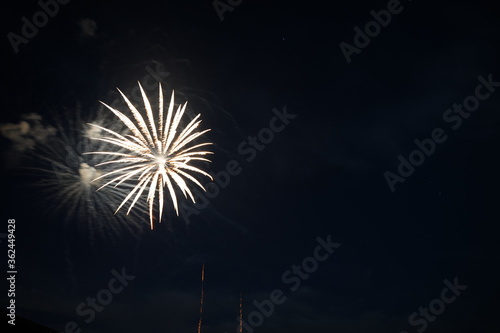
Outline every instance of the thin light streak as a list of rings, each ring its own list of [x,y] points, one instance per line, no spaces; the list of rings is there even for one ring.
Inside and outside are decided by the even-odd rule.
[[[243,301],[242,296],[242,292],[240,292],[240,298],[239,319],[239,332],[242,333],[243,327],[243,314],[242,305]]]
[[[198,324],[198,333],[201,333],[202,320],[203,312],[204,293],[204,264],[202,265],[201,280],[201,288],[200,307],[200,318]]]

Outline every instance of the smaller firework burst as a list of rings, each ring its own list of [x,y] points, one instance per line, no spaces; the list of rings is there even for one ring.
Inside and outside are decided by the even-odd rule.
[[[196,149],[212,144],[207,142],[195,144],[193,143],[210,129],[196,131],[201,122],[199,114],[181,128],[182,118],[185,112],[187,104],[179,105],[174,116],[174,94],[173,90],[165,121],[163,109],[163,94],[161,84],[159,84],[158,120],[154,117],[151,105],[142,87],[139,82],[139,87],[142,95],[146,112],[146,120],[123,93],[118,89],[130,110],[135,122],[121,112],[102,102],[109,110],[113,112],[129,130],[130,134],[119,133],[98,124],[90,124],[111,136],[95,138],[95,139],[115,146],[114,150],[88,152],[92,154],[118,157],[109,161],[98,164],[98,166],[121,166],[96,177],[95,181],[112,178],[103,185],[99,189],[112,185],[117,188],[127,182],[132,182],[136,184],[115,211],[117,212],[131,199],[127,215],[144,193],[149,207],[150,225],[153,230],[153,209],[156,192],[158,192],[159,218],[160,223],[164,204],[164,187],[167,187],[175,212],[179,216],[177,195],[173,185],[177,186],[185,197],[189,196],[194,203],[194,197],[185,179],[205,190],[201,183],[189,172],[203,175],[212,179],[208,173],[190,164],[194,161],[211,162],[205,156],[213,152]]]
[[[133,186],[129,183],[124,183],[122,188],[110,188],[97,192],[102,183],[92,181],[103,173],[95,168],[97,164],[108,162],[117,157],[106,155],[83,155],[84,151],[110,149],[110,144],[102,141],[91,140],[90,137],[102,136],[102,131],[87,124],[79,110],[70,110],[50,121],[51,125],[43,127],[40,119],[35,122],[30,118],[28,124],[34,130],[38,128],[38,133],[43,128],[50,129],[50,135],[41,139],[33,139],[35,143],[24,152],[27,158],[22,173],[24,181],[29,187],[28,196],[32,197],[39,206],[43,208],[42,213],[55,220],[64,221],[64,228],[76,228],[80,234],[88,234],[92,243],[97,238],[104,237],[108,240],[116,240],[130,234],[135,237],[144,227],[143,217],[147,215],[147,205],[139,203],[134,215],[119,214],[113,215],[114,209],[128,194],[128,190]],[[94,122],[110,127],[117,131],[124,131],[124,126],[100,115],[98,116],[89,116]]]

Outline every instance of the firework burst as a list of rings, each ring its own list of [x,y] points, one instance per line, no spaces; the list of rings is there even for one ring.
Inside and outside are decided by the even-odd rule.
[[[26,199],[34,201],[41,210],[42,216],[55,220],[64,221],[64,230],[76,228],[79,234],[87,234],[93,245],[95,240],[117,241],[126,239],[130,236],[135,237],[142,231],[147,224],[142,222],[144,216],[148,211],[146,203],[138,203],[134,212],[128,216],[123,213],[113,215],[116,207],[126,197],[133,186],[132,182],[125,183],[119,188],[107,188],[100,191],[95,191],[104,183],[91,181],[103,173],[95,165],[117,158],[110,155],[84,155],[83,152],[91,150],[112,150],[111,144],[104,142],[90,139],[90,137],[97,137],[103,134],[101,130],[87,124],[88,120],[119,132],[124,130],[124,126],[103,116],[86,116],[77,108],[52,117],[49,125],[45,126],[40,117],[32,114],[26,121],[27,134],[15,142],[17,147],[31,147],[25,149],[23,162],[20,169],[21,183],[26,190]],[[39,135],[46,132],[46,136]]]
[[[130,110],[135,122],[121,112],[102,102],[101,103],[116,115],[129,130],[131,134],[121,134],[112,130],[96,124],[91,125],[109,134],[109,136],[94,138],[112,145],[118,150],[112,151],[96,151],[86,153],[113,156],[117,158],[97,165],[98,166],[120,166],[94,179],[94,181],[112,178],[97,190],[112,185],[116,187],[128,182],[133,181],[135,185],[119,206],[115,213],[119,211],[127,202],[131,200],[127,215],[144,193],[148,204],[149,210],[151,229],[153,229],[153,209],[156,193],[158,191],[159,219],[160,223],[164,204],[164,188],[167,187],[175,212],[179,216],[177,195],[174,184],[180,189],[185,198],[189,196],[194,203],[194,197],[185,180],[186,179],[205,190],[201,183],[189,172],[203,175],[212,179],[208,173],[190,164],[193,161],[200,161],[211,162],[203,156],[213,153],[209,151],[201,151],[196,149],[212,144],[207,142],[194,144],[197,139],[210,130],[196,131],[201,122],[199,114],[190,121],[185,127],[181,128],[181,121],[186,109],[187,103],[179,105],[174,116],[174,94],[173,90],[165,120],[164,117],[162,88],[159,84],[158,120],[154,117],[151,105],[142,87],[139,82],[140,89],[146,112],[146,120],[123,93],[118,89]]]

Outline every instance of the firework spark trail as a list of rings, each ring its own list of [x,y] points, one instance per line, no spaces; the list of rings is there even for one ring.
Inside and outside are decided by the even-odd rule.
[[[196,332],[200,333],[201,331],[202,319],[203,311],[204,293],[204,264],[202,265],[201,282],[201,289],[200,308],[200,318],[198,324],[198,331]]]
[[[242,306],[242,292],[240,292],[240,302],[239,306],[240,304],[239,313],[239,332],[242,333],[242,319],[243,315]]]
[[[130,200],[132,200],[127,212],[129,213],[143,193],[147,193],[151,229],[153,229],[153,207],[157,191],[158,193],[159,215],[159,222],[161,222],[164,203],[164,187],[166,186],[170,195],[175,212],[179,215],[177,195],[173,185],[176,184],[186,199],[188,195],[194,204],[195,199],[185,180],[187,179],[206,191],[199,181],[191,175],[189,171],[212,178],[208,173],[189,164],[192,161],[212,162],[204,155],[213,154],[209,151],[200,151],[195,149],[212,144],[207,142],[193,145],[189,144],[210,130],[195,131],[201,122],[199,114],[195,117],[181,130],[179,129],[187,104],[179,105],[174,116],[174,94],[173,90],[165,121],[163,109],[163,94],[161,84],[159,84],[159,103],[158,122],[156,126],[151,104],[139,82],[141,92],[146,112],[146,120],[123,93],[118,89],[130,110],[135,122],[121,112],[102,102],[100,102],[116,115],[132,133],[124,135],[96,124],[90,124],[112,136],[100,137],[95,139],[114,145],[120,149],[125,149],[128,153],[112,151],[94,151],[86,154],[101,154],[114,156],[119,158],[97,165],[100,166],[112,164],[126,165],[120,168],[110,171],[94,179],[99,180],[112,176],[113,178],[100,187],[99,190],[114,183],[115,187],[127,181],[135,181],[136,185],[118,207],[116,213]]]

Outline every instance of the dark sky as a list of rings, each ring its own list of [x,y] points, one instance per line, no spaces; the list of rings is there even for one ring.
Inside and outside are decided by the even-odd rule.
[[[1,151],[2,161],[2,262],[7,262],[8,219],[15,219],[16,280],[15,293],[16,315],[60,332],[178,332],[196,332],[200,314],[201,271],[204,264],[204,303],[201,333],[237,332],[241,294],[243,299],[243,332],[353,332],[497,332],[500,290],[499,250],[498,169],[500,110],[499,11],[488,1],[433,2],[423,1],[294,2],[290,1],[142,1],[110,2],[73,0],[65,4],[47,1],[51,16],[40,14],[42,2],[7,2],[2,9]],[[200,113],[215,154],[204,168],[218,176],[219,183],[194,206],[184,199],[179,217],[167,201],[163,221],[150,231],[148,214],[137,209],[129,216],[113,216],[110,198],[98,192],[73,192],[70,174],[79,175],[79,167],[89,159],[83,131],[87,123],[104,119],[115,126],[119,122],[97,101],[101,100],[128,112],[115,87],[131,97],[138,82],[154,86],[160,79],[167,97],[174,88],[178,103],[188,100],[188,117]],[[10,299],[6,282],[1,297],[4,312]],[[157,98],[157,88],[146,91],[153,101]],[[36,32],[29,28],[34,19],[40,22]],[[96,298],[95,312],[89,302]]]

